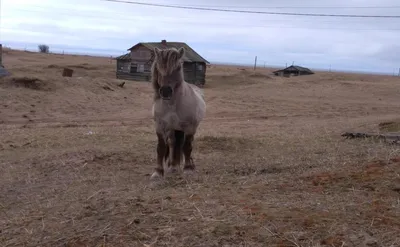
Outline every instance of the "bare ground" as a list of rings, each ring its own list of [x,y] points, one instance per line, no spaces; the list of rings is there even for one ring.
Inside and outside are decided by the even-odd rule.
[[[205,94],[208,106],[206,118],[202,124],[195,142],[194,157],[198,170],[192,177],[169,177],[162,185],[149,183],[149,176],[155,166],[155,150],[156,140],[150,115],[151,103],[151,88],[148,83],[127,81],[123,89],[116,85],[122,81],[114,79],[115,61],[103,58],[38,54],[7,50],[4,55],[4,63],[13,75],[0,81],[0,246],[338,246],[400,246],[400,147],[364,140],[345,140],[339,135],[346,131],[399,131],[400,98],[399,93],[400,77],[319,72],[311,76],[280,78],[272,76],[269,69],[259,69],[255,74],[251,69],[214,65],[208,68]],[[75,70],[73,78],[61,78],[62,67],[69,67]]]

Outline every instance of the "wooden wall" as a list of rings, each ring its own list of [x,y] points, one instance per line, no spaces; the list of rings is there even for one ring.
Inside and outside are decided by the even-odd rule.
[[[117,71],[130,72],[130,61],[117,60]]]
[[[192,83],[198,85],[205,85],[206,69],[206,63],[200,63],[192,62],[194,63],[186,62],[184,64],[184,78],[188,83]],[[117,79],[135,80],[140,81],[150,81],[151,77],[149,71],[141,72],[135,72],[129,69],[130,65],[130,62],[117,61],[117,70],[116,75]],[[123,68],[123,70],[120,69]]]
[[[151,58],[151,51],[147,48],[141,45],[132,50],[131,51],[130,56],[131,54],[131,60],[133,63],[138,62],[136,63],[141,63],[149,61]]]
[[[150,73],[128,73],[120,71],[117,71],[116,74],[116,78],[119,79],[129,80],[140,81],[150,81],[151,77]]]
[[[184,78],[186,82],[203,85],[205,84],[206,69],[206,65],[205,63],[195,62],[184,62]]]
[[[151,65],[148,61],[152,58],[152,54],[150,50],[143,46],[139,46],[132,50],[131,51],[131,61],[117,61],[117,78],[121,79],[144,80],[150,80],[150,73]],[[196,84],[201,85],[205,84],[206,71],[207,65],[203,62],[184,62],[184,78],[187,82]],[[141,71],[137,71],[139,66],[141,67]]]

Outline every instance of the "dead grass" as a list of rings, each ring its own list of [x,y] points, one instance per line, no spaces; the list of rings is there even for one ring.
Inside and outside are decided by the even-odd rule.
[[[385,122],[379,123],[379,130],[383,132],[400,132],[400,121],[388,121],[390,122]]]
[[[400,242],[400,174],[400,147],[364,140],[345,140],[339,135],[346,131],[395,131],[397,127],[400,100],[397,93],[399,78],[388,76],[361,75],[340,73],[320,73],[310,76],[283,78],[272,76],[271,69],[261,69],[255,72],[250,68],[238,68],[226,66],[213,66],[207,70],[207,83],[204,89],[208,107],[206,119],[202,124],[195,142],[194,157],[198,170],[192,177],[170,177],[162,184],[149,184],[149,176],[155,166],[156,140],[150,115],[152,93],[148,83],[127,81],[122,89],[114,73],[115,63],[106,58],[28,53],[9,50],[4,56],[4,63],[13,75],[7,79],[7,84],[19,77],[22,86],[0,86],[0,224],[0,246],[262,246],[398,246]],[[27,89],[24,84],[50,82],[54,91]],[[63,67],[76,67],[73,78],[62,78],[60,72]]]

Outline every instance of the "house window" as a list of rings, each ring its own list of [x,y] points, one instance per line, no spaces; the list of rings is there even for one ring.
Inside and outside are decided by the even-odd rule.
[[[198,64],[197,66],[197,70],[202,71],[203,69],[203,65],[202,64]]]
[[[137,68],[137,72],[144,72],[144,64],[139,64]]]
[[[138,65],[134,63],[133,62],[130,66],[130,72],[133,73],[137,72],[137,67]]]

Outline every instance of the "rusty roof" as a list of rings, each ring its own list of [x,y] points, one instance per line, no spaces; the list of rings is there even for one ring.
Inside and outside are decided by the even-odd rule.
[[[131,50],[141,45],[142,45],[152,51],[153,51],[155,47],[160,48],[158,49],[173,48],[180,49],[178,48],[184,47],[185,51],[185,56],[184,54],[183,60],[187,62],[203,62],[207,64],[209,64],[209,62],[201,56],[188,45],[186,43],[182,42],[168,42],[164,41],[166,42],[141,42],[135,45],[127,50]]]
[[[310,69],[300,66],[296,65],[292,65],[288,67],[272,72],[275,73],[283,71],[292,71],[290,70],[300,71],[304,72],[313,73]]]

